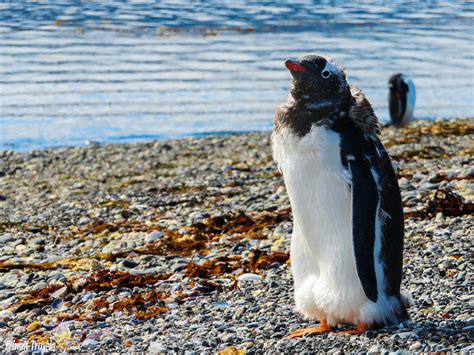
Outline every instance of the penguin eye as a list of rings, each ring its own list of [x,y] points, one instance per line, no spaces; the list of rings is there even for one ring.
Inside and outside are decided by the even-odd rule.
[[[329,78],[331,76],[331,72],[326,70],[321,72],[321,76],[325,79]]]

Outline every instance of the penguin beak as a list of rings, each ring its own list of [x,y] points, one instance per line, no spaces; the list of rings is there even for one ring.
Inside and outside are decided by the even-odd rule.
[[[291,60],[287,60],[285,63],[286,68],[294,75],[294,73],[308,72],[308,68],[307,70],[303,65],[296,61]]]

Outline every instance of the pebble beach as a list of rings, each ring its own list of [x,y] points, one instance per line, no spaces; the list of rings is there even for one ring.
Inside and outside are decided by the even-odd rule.
[[[408,310],[412,320],[401,325],[369,331],[360,336],[334,334],[288,339],[290,331],[315,325],[295,311],[289,252],[292,224],[291,211],[283,180],[272,158],[269,132],[164,141],[63,148],[28,152],[0,151],[0,349],[21,351],[35,344],[56,351],[159,352],[221,352],[225,354],[288,352],[405,352],[474,352],[474,295],[472,291],[472,238],[474,230],[474,118],[416,122],[404,129],[386,128],[382,129],[382,140],[397,167],[405,214],[405,242],[403,287],[412,294],[414,305]]]

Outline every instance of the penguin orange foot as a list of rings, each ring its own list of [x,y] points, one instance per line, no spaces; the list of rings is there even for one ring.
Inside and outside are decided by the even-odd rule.
[[[327,333],[331,331],[331,327],[328,324],[326,320],[321,320],[320,325],[319,327],[315,327],[302,329],[297,330],[291,333],[288,337],[288,339],[292,339],[301,337],[307,334],[314,334],[319,335]]]
[[[358,323],[357,327],[356,329],[352,329],[339,331],[334,332],[334,334],[346,334],[357,335],[365,333],[366,331],[370,329],[369,325],[366,323]]]

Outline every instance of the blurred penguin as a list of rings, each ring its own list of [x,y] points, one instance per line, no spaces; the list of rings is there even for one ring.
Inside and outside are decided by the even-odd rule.
[[[413,81],[408,76],[398,73],[391,76],[388,82],[389,86],[389,108],[391,120],[390,125],[398,126],[398,127],[407,125],[413,118],[413,114],[415,106],[416,96],[416,90]]]

